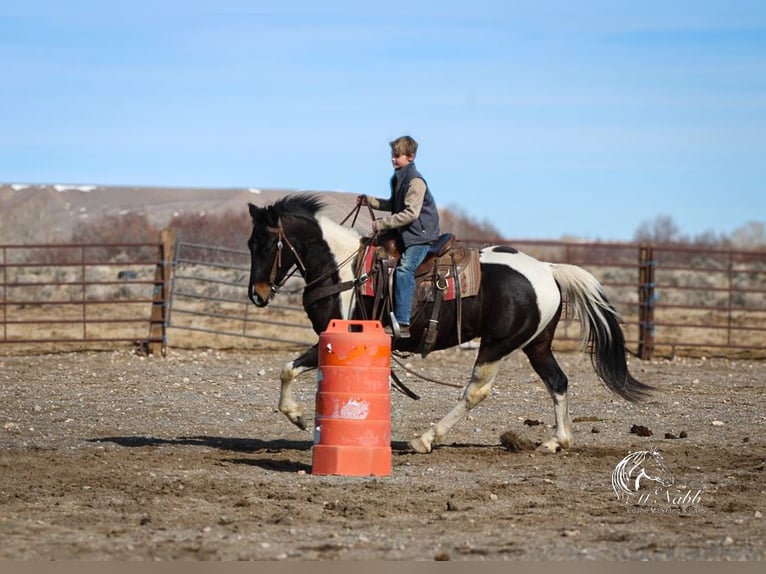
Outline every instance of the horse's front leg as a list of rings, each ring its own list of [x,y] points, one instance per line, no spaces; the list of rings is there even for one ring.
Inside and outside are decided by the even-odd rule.
[[[280,374],[281,386],[278,408],[293,424],[306,431],[307,425],[304,415],[303,408],[294,400],[292,392],[292,384],[295,378],[299,376],[303,372],[317,368],[318,364],[318,349],[316,344],[296,359],[285,364]]]
[[[466,387],[458,404],[431,429],[427,431],[419,437],[410,441],[410,446],[419,453],[427,453],[431,452],[433,445],[441,441],[451,428],[456,424],[473,408],[486,398],[490,393],[494,379],[498,371],[500,362],[498,361],[480,365],[476,364],[473,368],[471,380]]]

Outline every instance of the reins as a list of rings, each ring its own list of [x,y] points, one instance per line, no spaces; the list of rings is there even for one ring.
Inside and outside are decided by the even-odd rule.
[[[299,269],[305,278],[306,267],[296,249],[285,233],[280,217],[276,227],[267,227],[268,232],[277,236],[277,249],[270,274],[271,291],[275,294],[280,291],[285,284],[294,274]],[[366,245],[361,246],[335,267],[327,271],[303,286],[287,293],[296,293],[304,290],[304,304],[307,305],[336,293],[359,286],[368,280],[366,272],[353,280],[316,289],[309,294],[305,294],[305,290],[326,279],[356,258]],[[292,252],[296,261],[294,268],[276,285],[276,277],[282,265],[282,250],[285,243]],[[463,385],[450,383],[431,378],[416,372],[404,365],[399,359],[392,355],[392,357],[403,370],[421,379],[439,385],[462,389]],[[395,388],[407,396],[416,400],[420,397],[409,389],[398,378],[392,369],[391,374]],[[351,226],[355,226],[362,204],[354,207],[342,221],[340,225],[344,225],[353,214]],[[371,206],[365,201],[372,221],[374,214]],[[373,242],[378,232],[374,231],[372,237]]]
[[[272,292],[277,294],[298,269],[305,278],[306,267],[296,249],[285,233],[281,218],[278,218],[277,227],[267,227],[268,232],[277,236],[277,249],[272,266],[269,280]],[[303,291],[326,279],[356,258],[365,246],[361,246],[340,263],[301,287],[286,293],[291,294]],[[309,303],[364,283],[369,278],[364,274],[351,282],[345,282],[314,293],[309,297]],[[288,245],[296,260],[295,268],[291,269],[280,282],[276,284],[276,277],[282,266],[282,251],[284,244]],[[345,222],[354,210],[342,221]],[[361,205],[355,208],[357,214]]]
[[[465,385],[450,383],[428,377],[409,368],[400,360],[396,356],[392,355],[392,359],[405,371],[423,380],[439,385],[462,389]],[[394,382],[394,386],[404,394],[409,397],[415,399],[419,398],[416,394],[406,387],[402,381],[398,379],[392,368],[391,373]],[[356,223],[358,215],[361,209],[362,204],[355,206],[341,222],[343,226],[353,214],[351,225],[353,227]],[[365,201],[364,203],[367,207],[371,220],[375,219],[373,210],[369,203]],[[374,232],[373,237],[373,241],[375,236],[378,232]]]
[[[405,371],[426,381],[439,385],[462,389],[465,385],[450,383],[442,381],[428,377],[409,368],[396,357],[392,355],[392,357],[397,364]]]

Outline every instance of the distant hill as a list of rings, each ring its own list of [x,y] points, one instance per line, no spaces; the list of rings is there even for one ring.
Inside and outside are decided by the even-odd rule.
[[[193,214],[216,214],[245,211],[249,202],[260,206],[269,204],[286,194],[298,191],[283,189],[222,188],[143,187],[134,186],[0,184],[0,243],[25,243],[67,240],[78,226],[105,216],[115,216],[131,213],[146,215],[150,222],[159,227],[167,226],[175,216]],[[463,237],[501,237],[495,229],[487,229],[487,224],[478,224],[448,210],[441,209],[442,229]],[[328,216],[339,222],[353,209],[357,194],[346,192],[301,190],[306,193],[320,194],[326,203]],[[362,212],[357,223],[360,228],[366,229],[370,218]]]

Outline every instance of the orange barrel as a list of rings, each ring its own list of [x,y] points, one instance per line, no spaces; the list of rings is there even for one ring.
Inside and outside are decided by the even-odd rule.
[[[390,389],[389,385],[391,341],[379,321],[332,320],[325,331],[319,336],[315,429],[312,457],[312,473],[357,476],[382,476],[391,474]]]

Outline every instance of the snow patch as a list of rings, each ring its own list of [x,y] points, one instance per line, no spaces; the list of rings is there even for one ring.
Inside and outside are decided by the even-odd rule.
[[[248,191],[253,194],[261,194],[262,192],[263,191],[257,188],[249,188]]]
[[[75,186],[71,185],[57,184],[52,187],[58,192],[68,191],[72,190],[79,191],[87,193],[96,189],[96,186],[90,185]]]

